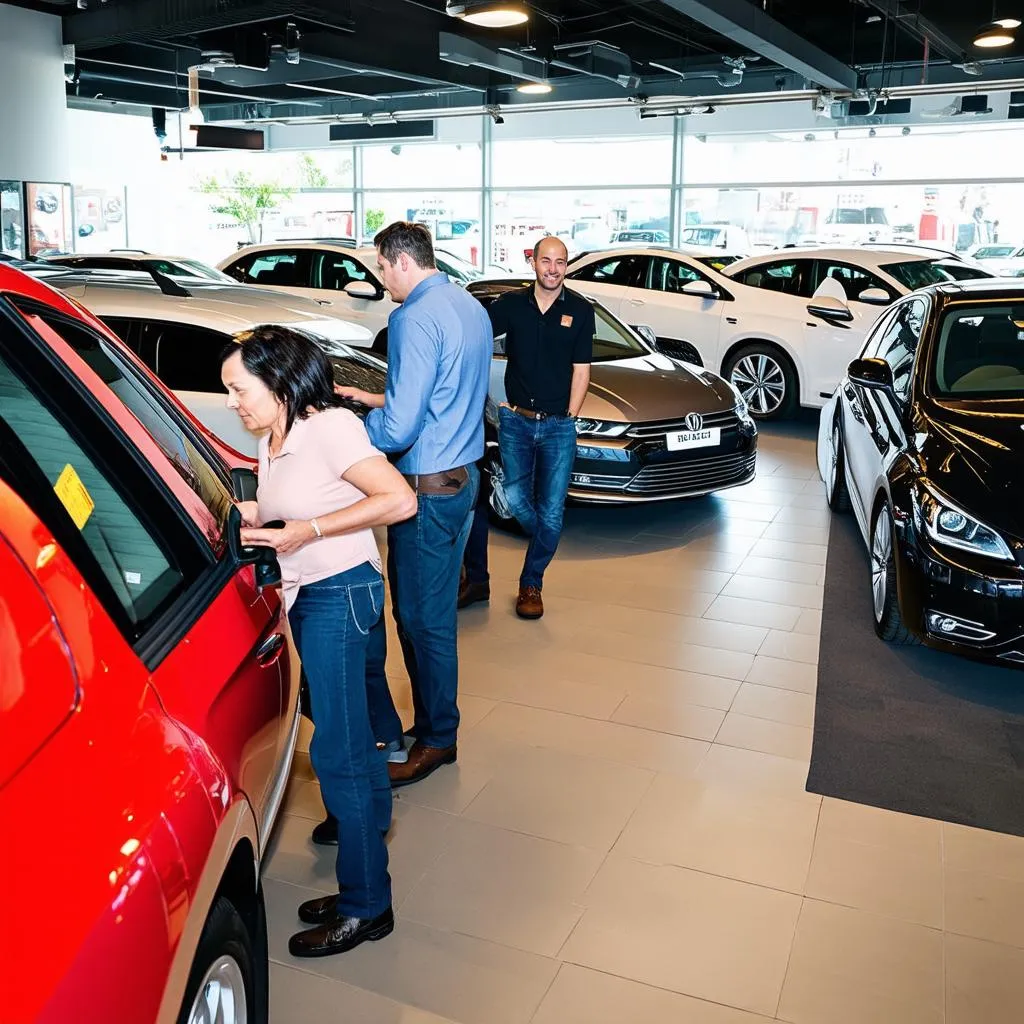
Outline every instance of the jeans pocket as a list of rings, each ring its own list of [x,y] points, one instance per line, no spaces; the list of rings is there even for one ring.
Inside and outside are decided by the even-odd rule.
[[[353,584],[348,587],[348,598],[352,620],[359,633],[365,636],[369,634],[378,621],[383,611],[384,599],[384,585],[382,581],[366,584]]]

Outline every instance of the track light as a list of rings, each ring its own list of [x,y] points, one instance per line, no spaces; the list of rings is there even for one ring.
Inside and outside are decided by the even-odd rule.
[[[446,4],[446,13],[450,16],[459,18],[473,25],[489,28],[505,28],[523,24],[529,20],[529,14],[526,4],[515,0],[466,0],[466,2],[453,2],[449,0]]]
[[[300,63],[300,47],[301,33],[295,23],[290,22],[286,23],[284,50],[286,62],[289,64],[296,65]]]
[[[495,125],[501,125],[505,123],[499,107],[497,105],[487,106],[487,112],[491,117]]]
[[[529,95],[544,95],[549,94],[553,91],[553,87],[549,83],[543,82],[528,82],[518,85],[516,91],[522,94]]]

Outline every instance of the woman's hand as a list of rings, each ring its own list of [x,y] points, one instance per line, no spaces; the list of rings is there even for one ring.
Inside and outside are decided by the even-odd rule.
[[[309,520],[287,521],[283,528],[273,529],[250,528],[241,530],[241,543],[247,546],[266,546],[274,548],[279,555],[290,555],[314,539],[316,535]]]
[[[335,393],[343,398],[365,406],[371,406],[373,403],[373,397],[370,393],[360,389],[336,384],[334,388]]]
[[[238,501],[234,503],[239,510],[242,520],[242,525],[248,527],[256,527],[260,525],[258,509],[258,503],[255,501]]]

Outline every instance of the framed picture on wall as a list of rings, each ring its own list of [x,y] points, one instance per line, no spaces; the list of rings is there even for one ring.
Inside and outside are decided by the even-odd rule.
[[[22,182],[13,180],[0,180],[0,254],[16,258],[25,258],[24,238],[24,219]]]
[[[73,190],[74,201],[75,251],[79,253],[98,253],[127,247],[126,189],[122,187],[109,188],[77,186]]]
[[[67,183],[53,183],[25,182],[25,217],[28,255],[34,256],[74,252],[74,234],[71,186]]]

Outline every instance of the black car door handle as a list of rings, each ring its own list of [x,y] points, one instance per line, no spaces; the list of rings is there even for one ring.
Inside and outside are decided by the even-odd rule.
[[[725,317],[726,322],[733,325],[738,324],[738,318],[730,316]]]
[[[256,650],[255,657],[258,664],[263,667],[268,667],[274,664],[280,657],[286,645],[284,634],[275,632],[263,641]]]

